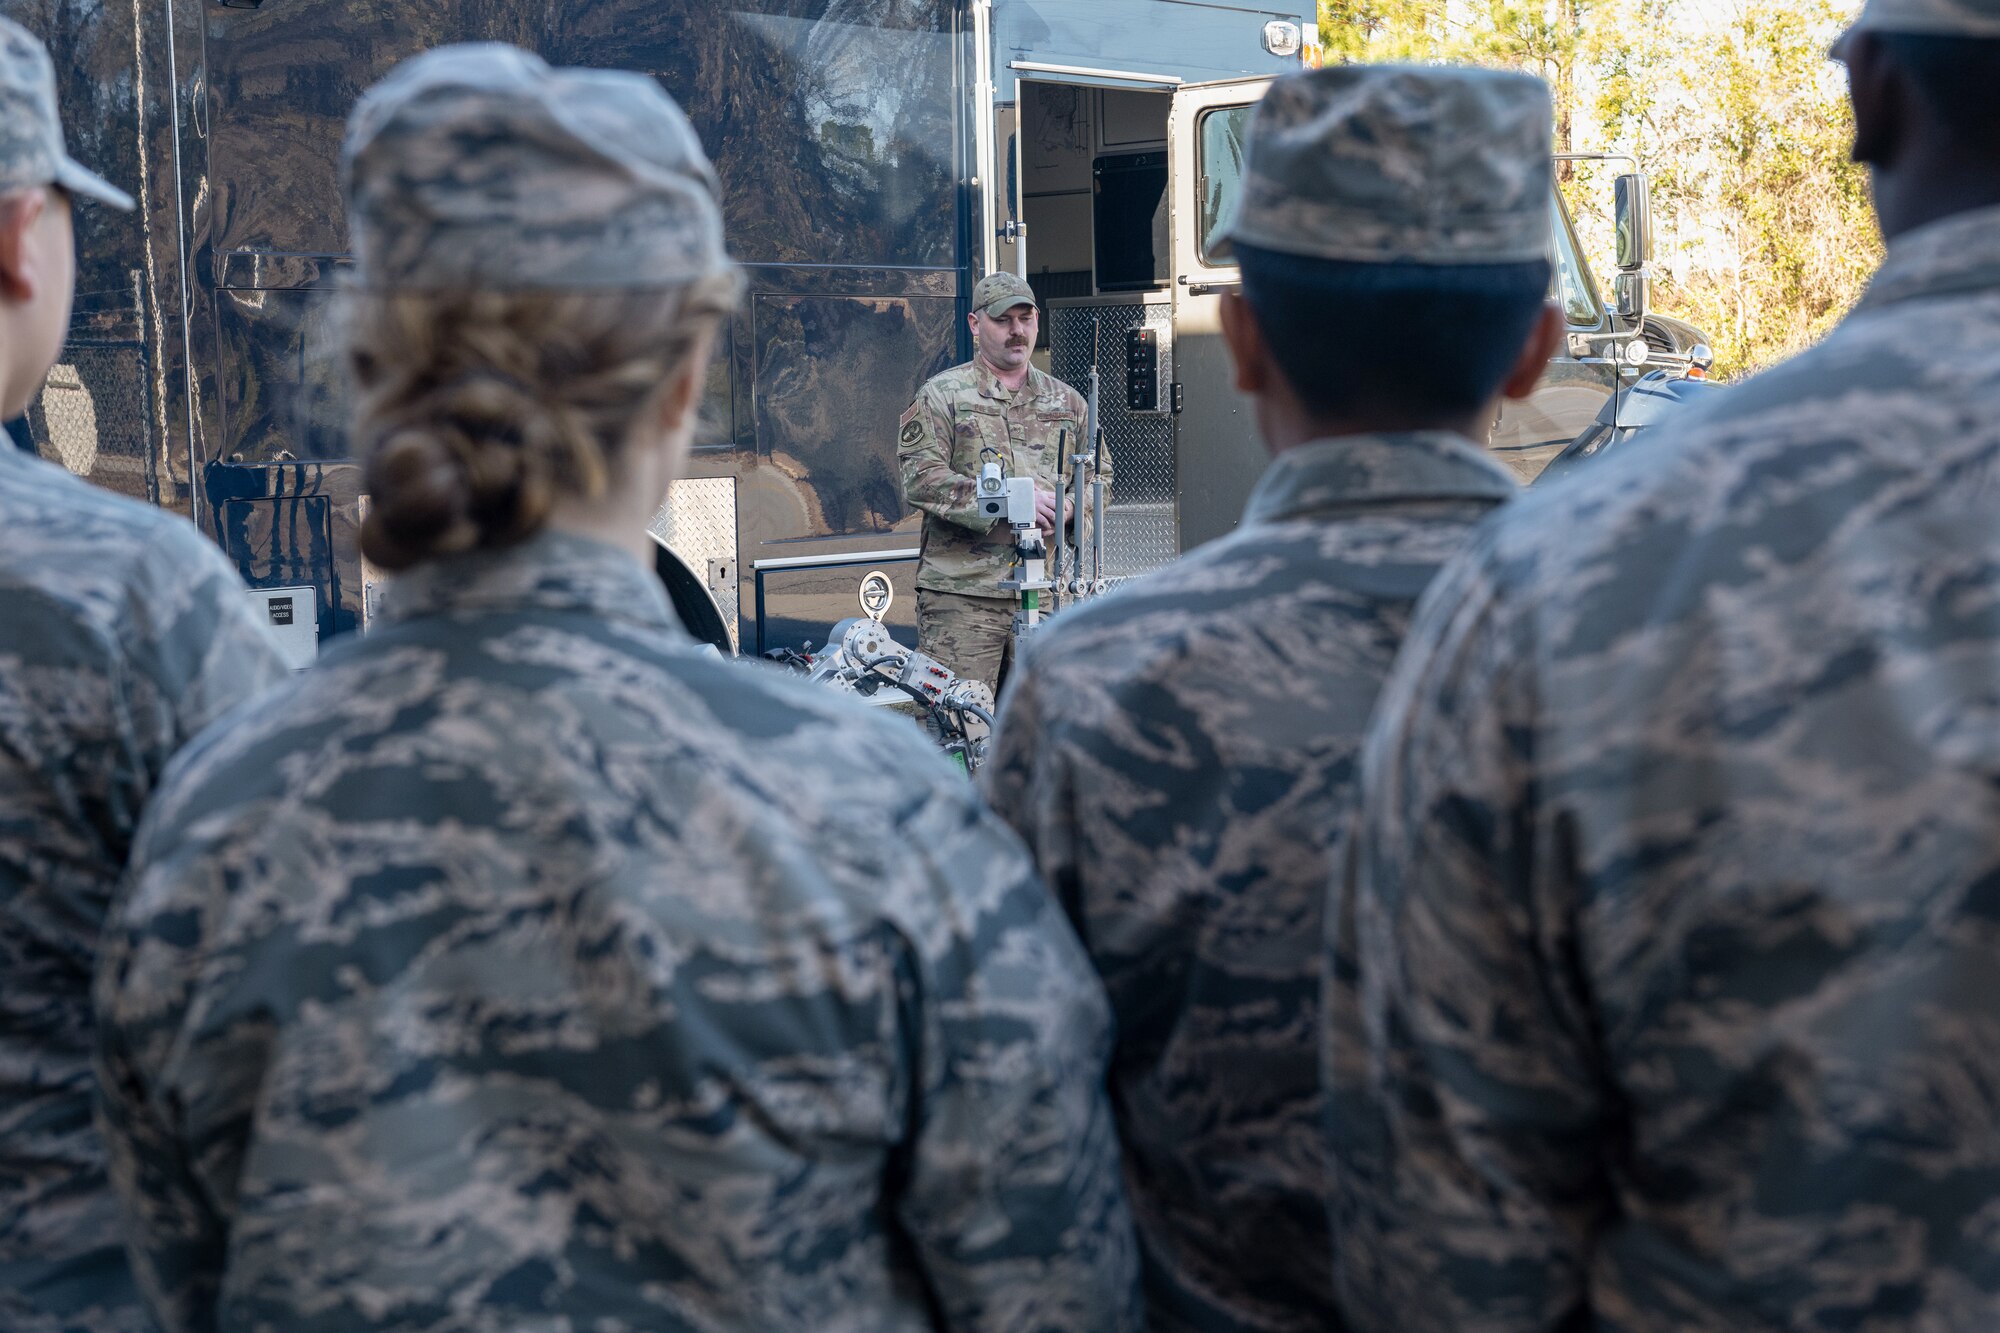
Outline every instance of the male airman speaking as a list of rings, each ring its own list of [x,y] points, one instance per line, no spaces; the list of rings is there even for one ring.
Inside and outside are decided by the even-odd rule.
[[[1016,594],[999,586],[1015,560],[1015,543],[1007,520],[983,517],[975,504],[975,487],[984,462],[996,459],[1009,475],[1035,477],[1037,518],[1046,540],[1061,522],[1054,509],[1057,474],[1070,475],[1068,458],[1084,447],[1085,403],[1079,392],[1030,363],[1040,324],[1036,298],[1028,282],[1009,272],[984,277],[975,287],[969,321],[976,348],[974,359],[928,380],[899,421],[898,446],[906,501],[923,512],[922,555],[917,575],[919,648],[958,674],[982,681],[997,692],[1012,660]]]

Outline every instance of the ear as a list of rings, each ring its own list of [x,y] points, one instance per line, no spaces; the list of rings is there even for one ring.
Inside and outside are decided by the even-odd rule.
[[[1516,361],[1502,385],[1501,392],[1505,398],[1520,400],[1528,398],[1542,379],[1550,361],[1561,349],[1568,326],[1562,307],[1553,301],[1544,304]]]
[[[1270,358],[1269,346],[1249,304],[1239,290],[1222,293],[1219,309],[1222,331],[1232,364],[1235,388],[1248,396],[1268,392],[1275,370]]]
[[[1850,95],[1855,117],[1855,138],[1851,155],[1855,162],[1875,166],[1893,166],[1899,148],[1909,131],[1910,108],[1905,84],[1883,44],[1873,32],[1850,33],[1837,49],[1847,68]]]
[[[49,277],[45,269],[46,260],[35,238],[36,225],[49,205],[47,188],[36,188],[0,200],[0,298],[23,304],[34,301]]]

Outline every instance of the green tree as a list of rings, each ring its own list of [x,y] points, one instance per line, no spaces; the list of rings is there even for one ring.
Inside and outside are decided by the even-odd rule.
[[[1352,60],[1435,59],[1446,43],[1449,29],[1444,20],[1445,0],[1321,0],[1319,16],[1322,44],[1329,60]]]
[[[1865,171],[1849,160],[1853,121],[1843,79],[1824,54],[1846,11],[1825,0],[1788,4],[1742,3],[1712,40],[1695,47],[1679,75],[1684,96],[1654,109],[1657,171],[1667,216],[1677,224],[1677,254],[1668,266],[1662,294],[1718,339],[1722,365],[1732,370],[1756,368],[1800,351],[1843,316],[1881,259],[1881,244],[1870,205]]]
[[[1463,61],[1527,70],[1548,79],[1555,97],[1557,150],[1626,152],[1639,159],[1654,178],[1659,253],[1658,307],[1709,332],[1724,376],[1754,369],[1796,352],[1823,333],[1847,310],[1881,257],[1862,170],[1848,160],[1852,123],[1841,77],[1824,53],[1854,8],[1854,0],[1619,0],[1323,0],[1319,19],[1328,59]],[[1607,170],[1587,165],[1561,173],[1593,254],[1609,251]]]

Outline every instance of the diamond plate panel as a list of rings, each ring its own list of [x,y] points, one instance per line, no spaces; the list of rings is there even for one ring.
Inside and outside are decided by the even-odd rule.
[[[671,485],[667,499],[650,525],[650,531],[689,566],[714,595],[734,644],[739,632],[740,584],[737,567],[737,521],[736,478],[730,477],[681,479]]]
[[[134,343],[70,344],[29,407],[30,431],[40,456],[106,488],[144,501],[154,498],[152,434],[148,412],[147,359],[144,345]]]
[[[1131,413],[1125,403],[1125,332],[1140,326],[1158,331],[1161,351],[1160,387],[1163,402],[1169,401],[1173,379],[1171,306],[1165,302],[1147,303],[1136,297],[1128,302],[1077,304],[1050,303],[1051,372],[1087,396],[1094,335],[1100,373],[1099,416],[1115,472],[1106,511],[1106,576],[1120,579],[1142,573],[1175,559],[1179,552],[1173,417],[1167,413]]]

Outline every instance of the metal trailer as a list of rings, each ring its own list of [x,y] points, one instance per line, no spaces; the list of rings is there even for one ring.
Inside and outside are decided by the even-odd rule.
[[[327,348],[347,250],[335,170],[342,123],[360,92],[407,55],[454,40],[497,39],[536,49],[552,61],[651,72],[688,109],[719,169],[731,249],[747,268],[750,292],[721,341],[693,463],[656,520],[664,570],[684,611],[711,603],[732,644],[799,642],[852,612],[853,567],[825,557],[879,557],[908,596],[918,518],[903,502],[895,456],[895,420],[926,377],[969,356],[967,298],[979,273],[1003,266],[1028,274],[1048,306],[1043,364],[1079,384],[1097,347],[1117,479],[1107,520],[1113,574],[1140,572],[1231,526],[1264,460],[1245,406],[1228,387],[1214,309],[1234,270],[1206,253],[1206,238],[1233,193],[1248,109],[1272,78],[1317,57],[1314,7],[1295,0],[1260,7],[1192,0],[601,0],[453,0],[388,7],[370,0],[0,0],[3,11],[50,42],[72,151],[140,198],[135,213],[79,209],[79,283],[70,344],[27,420],[35,449],[99,483],[188,515],[228,552],[262,600],[290,615],[302,662],[322,639],[366,625],[377,580],[357,550],[366,501],[344,432],[344,377]],[[1555,238],[1575,336],[1546,399],[1504,419],[1495,447],[1520,460],[1552,454],[1596,416],[1639,325],[1604,308],[1564,215]]]

